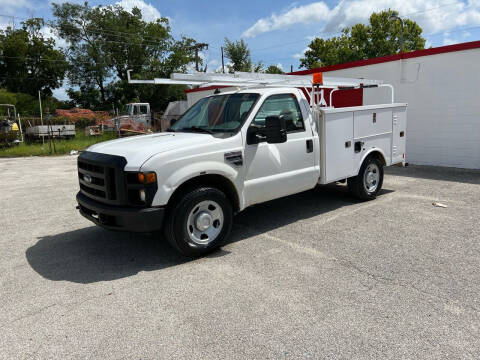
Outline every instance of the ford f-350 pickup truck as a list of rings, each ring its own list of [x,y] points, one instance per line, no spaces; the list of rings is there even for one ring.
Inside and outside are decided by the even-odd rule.
[[[354,195],[363,200],[374,199],[382,187],[384,166],[405,163],[406,103],[398,103],[340,108],[318,106],[306,98],[304,91],[295,87],[259,87],[248,87],[203,98],[191,107],[167,132],[123,138],[93,145],[78,156],[78,171],[80,190],[77,195],[78,207],[82,215],[96,224],[108,229],[141,232],[154,232],[162,230],[165,237],[181,253],[192,256],[199,256],[221,245],[229,235],[235,214],[252,205],[312,189],[318,185],[347,180],[349,188]]]

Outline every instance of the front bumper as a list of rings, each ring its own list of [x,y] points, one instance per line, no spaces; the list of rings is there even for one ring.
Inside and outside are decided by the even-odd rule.
[[[103,204],[90,198],[79,192],[76,197],[81,215],[96,224],[105,228],[113,230],[119,230],[137,232],[151,232],[161,230],[165,212],[165,208],[161,207],[140,208],[130,207],[120,207]]]

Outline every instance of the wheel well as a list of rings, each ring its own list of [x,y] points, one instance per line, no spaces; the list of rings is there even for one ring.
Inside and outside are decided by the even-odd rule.
[[[367,158],[370,157],[375,158],[381,162],[383,166],[386,166],[386,161],[383,155],[378,151],[372,151],[367,157]]]
[[[182,195],[187,192],[195,188],[204,186],[213,187],[217,189],[222,191],[231,202],[234,212],[238,212],[240,208],[239,198],[235,187],[231,181],[225,177],[221,175],[213,174],[204,174],[206,175],[201,175],[188,180],[179,186],[174,192],[170,198],[169,204],[177,199]]]

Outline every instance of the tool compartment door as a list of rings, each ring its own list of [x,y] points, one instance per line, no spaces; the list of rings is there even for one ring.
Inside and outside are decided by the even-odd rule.
[[[346,112],[330,113],[326,112],[321,118],[321,135],[320,139],[321,145],[321,177],[320,182],[324,184],[347,178],[354,175],[354,163],[353,140],[354,123],[353,112]]]
[[[354,112],[354,148],[356,169],[357,174],[366,155],[373,150],[379,151],[383,154],[387,167],[391,164],[392,130],[392,108],[377,108],[357,111]]]
[[[363,139],[372,137],[376,137],[391,133],[392,129],[392,109],[388,108],[384,109],[377,109],[357,111],[354,114],[354,139]]]
[[[392,164],[400,163],[405,161],[404,155],[406,152],[406,135],[407,115],[407,111],[406,107],[398,107],[393,109],[393,114],[392,118],[393,124],[393,130],[392,153]]]

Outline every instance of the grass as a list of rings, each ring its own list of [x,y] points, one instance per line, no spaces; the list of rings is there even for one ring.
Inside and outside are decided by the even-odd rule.
[[[74,139],[68,140],[54,140],[55,148],[55,152],[53,145],[49,146],[49,142],[46,138],[44,144],[40,141],[29,143],[22,143],[17,146],[13,146],[4,148],[0,148],[0,157],[14,157],[37,156],[43,156],[56,155],[69,154],[71,150],[76,150],[78,151],[83,150],[96,143],[109,140],[116,138],[115,133],[108,133],[97,137],[85,135],[84,131],[78,131]]]

